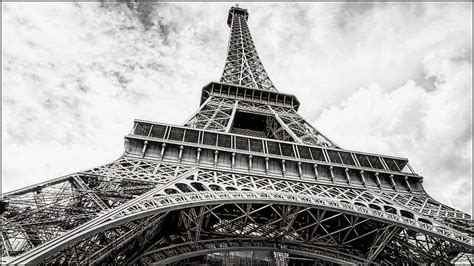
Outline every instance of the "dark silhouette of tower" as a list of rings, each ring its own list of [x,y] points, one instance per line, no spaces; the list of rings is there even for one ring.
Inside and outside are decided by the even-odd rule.
[[[109,263],[113,264],[192,263],[256,264],[264,265],[317,262],[336,263],[449,263],[463,258],[468,260],[473,249],[471,216],[436,201],[425,192],[422,185],[423,178],[416,174],[404,158],[347,150],[343,149],[321,133],[297,113],[300,104],[296,96],[278,92],[260,61],[247,24],[248,14],[246,9],[231,7],[227,22],[231,31],[226,62],[220,82],[212,82],[203,87],[198,110],[182,125],[172,125],[135,119],[132,133],[125,136],[125,153],[112,163],[17,190],[4,195],[0,205],[2,216],[2,254],[11,263]]]

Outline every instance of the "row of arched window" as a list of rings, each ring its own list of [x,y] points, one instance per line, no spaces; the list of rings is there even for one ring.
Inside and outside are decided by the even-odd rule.
[[[236,187],[230,186],[223,187],[219,185],[215,184],[211,184],[207,186],[199,182],[191,182],[190,185],[183,183],[176,183],[174,188],[167,188],[163,191],[167,194],[171,194],[186,193],[200,191],[235,191],[239,190]],[[344,200],[340,201],[348,204],[353,204],[357,206],[366,207],[376,210],[383,211],[394,214],[399,215],[406,218],[415,219],[415,215],[411,212],[406,210],[399,210],[393,206],[385,205],[382,206],[378,204],[371,203],[367,204],[357,201],[352,203]],[[422,218],[417,218],[418,221],[429,224],[433,224],[429,220]],[[242,191],[249,191],[251,190],[243,187]]]

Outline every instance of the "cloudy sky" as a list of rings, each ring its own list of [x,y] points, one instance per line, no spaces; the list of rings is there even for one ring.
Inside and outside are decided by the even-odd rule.
[[[130,132],[134,118],[180,124],[198,107],[200,90],[207,82],[219,80],[224,64],[229,29],[226,24],[227,10],[233,3],[143,4],[130,8],[125,4],[80,3],[2,3],[2,57],[3,62],[2,105],[2,172],[3,192],[113,161],[123,153],[123,136]],[[300,113],[343,148],[408,157],[415,170],[425,178],[424,186],[428,192],[438,200],[472,214],[472,124],[471,120],[472,98],[472,3],[374,3],[370,4],[328,3],[242,3],[241,7],[248,8],[250,13],[249,24],[260,56],[278,91],[296,94],[302,103]]]

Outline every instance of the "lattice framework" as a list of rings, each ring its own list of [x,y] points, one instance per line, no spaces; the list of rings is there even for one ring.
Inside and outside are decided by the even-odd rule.
[[[448,263],[471,257],[473,246],[473,222],[469,215],[433,200],[423,189],[421,177],[414,173],[405,159],[343,150],[298,114],[299,101],[294,96],[277,92],[259,58],[247,25],[248,14],[245,9],[234,7],[230,10],[228,24],[231,29],[227,58],[220,83],[211,83],[204,87],[200,107],[181,127],[141,121],[135,122],[132,133],[126,137],[124,154],[117,161],[5,194],[0,203],[2,234],[1,248],[3,256],[14,257],[11,263],[73,263],[84,264],[103,263],[124,264],[174,263],[216,252],[247,251],[265,251],[276,254],[286,253],[319,261],[338,263]],[[246,124],[249,113],[256,122]]]
[[[224,71],[221,78],[221,82],[239,85],[254,88],[265,90],[276,91],[275,87],[271,81],[262,64],[259,58],[247,24],[247,19],[248,15],[247,11],[239,8],[233,8],[230,12],[230,22],[231,34],[230,36],[226,62],[224,67]]]

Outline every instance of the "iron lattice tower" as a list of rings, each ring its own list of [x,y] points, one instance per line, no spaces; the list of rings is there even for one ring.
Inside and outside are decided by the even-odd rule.
[[[472,221],[469,215],[436,201],[425,192],[422,185],[423,178],[413,171],[405,158],[366,153],[342,149],[316,130],[297,113],[299,102],[295,96],[277,92],[258,56],[247,25],[248,14],[246,9],[231,7],[228,22],[231,30],[227,59],[220,83],[213,82],[203,87],[200,108],[182,126],[135,120],[131,134],[125,136],[125,153],[112,163],[58,178],[8,193],[3,196],[0,207],[2,215],[2,255],[12,263],[127,263],[136,264],[220,261],[226,263],[242,264],[250,261],[269,264],[283,264],[303,259],[329,263],[447,263],[469,257],[472,250]]]

